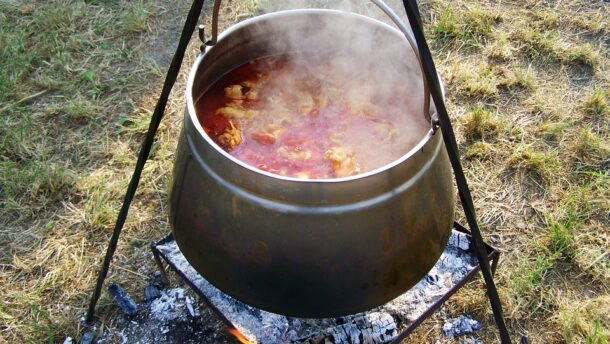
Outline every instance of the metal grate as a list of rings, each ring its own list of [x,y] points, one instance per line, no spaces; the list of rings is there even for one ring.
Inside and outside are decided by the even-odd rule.
[[[436,310],[452,295],[465,285],[480,269],[474,250],[469,232],[456,222],[451,237],[439,261],[419,283],[397,298],[384,305],[363,313],[343,317],[323,319],[301,319],[270,313],[247,305],[218,290],[194,270],[184,258],[171,234],[150,245],[154,258],[164,275],[164,261],[192,288],[229,327],[238,331],[251,343],[367,343],[399,343]],[[492,272],[495,272],[500,254],[495,248],[486,244],[487,253],[491,262]]]

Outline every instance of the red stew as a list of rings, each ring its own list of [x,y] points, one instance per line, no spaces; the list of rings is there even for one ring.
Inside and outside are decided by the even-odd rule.
[[[406,138],[396,124],[398,116],[405,116],[398,111],[387,110],[402,108],[400,89],[391,95],[376,90],[376,85],[369,85],[337,65],[337,61],[329,62],[317,57],[298,54],[258,59],[235,69],[216,82],[199,100],[196,105],[199,118],[205,131],[219,146],[238,159],[259,169],[280,175],[306,179],[323,179],[343,177],[359,174],[387,164],[405,154],[414,142],[412,138]]]

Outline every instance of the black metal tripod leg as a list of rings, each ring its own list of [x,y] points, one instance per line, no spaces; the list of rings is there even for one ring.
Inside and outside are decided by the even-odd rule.
[[[192,4],[183,28],[177,48],[165,78],[161,93],[151,118],[148,130],[140,150],[134,171],[127,189],[125,197],[116,221],[114,229],[91,297],[85,320],[85,324],[93,324],[95,316],[95,308],[100,297],[104,282],[107,276],[113,256],[117,247],[119,238],[127,217],[131,203],[135,195],[144,166],[147,160],[153,145],[157,130],[163,117],[169,96],[177,78],[185,53],[200,16],[204,0],[193,0]]]
[[[502,343],[512,343],[506,326],[500,300],[494,281],[485,246],[477,223],[475,210],[465,175],[462,168],[457,143],[444,101],[438,76],[430,50],[425,39],[417,4],[415,0],[403,0],[403,4],[417,44],[424,74],[429,86],[431,95],[435,104],[439,120],[439,124],[445,145],[454,173],[460,197],[467,221],[471,231],[475,250],[487,288],[489,298]]]

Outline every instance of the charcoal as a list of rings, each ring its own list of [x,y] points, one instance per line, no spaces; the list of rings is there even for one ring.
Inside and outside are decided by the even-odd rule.
[[[79,343],[80,344],[92,344],[95,336],[95,333],[93,332],[86,332],[81,339]]]
[[[155,286],[151,284],[147,286],[146,287],[144,291],[145,295],[145,300],[147,301],[155,299],[161,296],[161,294],[158,288]]]
[[[477,321],[466,315],[462,315],[457,318],[447,320],[442,328],[444,335],[451,339],[453,339],[464,335],[473,333],[473,332],[481,329],[482,325]]]
[[[160,289],[164,287],[166,285],[165,284],[162,272],[160,271],[155,271],[150,279],[150,284]]]
[[[128,295],[120,285],[116,284],[111,284],[108,288],[109,293],[113,298],[123,313],[129,316],[134,316],[137,312],[137,307],[135,303],[132,298]]]

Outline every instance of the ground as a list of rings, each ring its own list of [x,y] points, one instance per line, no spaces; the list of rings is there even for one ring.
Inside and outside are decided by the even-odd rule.
[[[524,335],[533,343],[607,343],[610,332],[610,175],[610,74],[608,68],[610,41],[610,3],[599,0],[551,1],[455,1],[427,0],[420,2],[426,32],[440,74],[446,85],[448,108],[456,130],[465,169],[485,239],[504,252],[496,278],[510,331],[517,342]],[[187,1],[148,0],[64,0],[32,1],[0,0],[0,296],[0,342],[61,342],[66,336],[79,337],[84,330],[77,319],[83,315],[138,151],[189,5]],[[182,121],[184,77],[199,47],[193,40],[130,213],[108,281],[122,284],[137,300],[155,268],[146,245],[169,231],[166,215],[167,191],[176,141]],[[450,341],[440,333],[445,317],[468,313],[485,324],[476,336],[488,344],[498,340],[481,278],[450,299],[443,311],[424,323],[408,342]],[[278,3],[271,0],[225,0],[223,27]],[[98,306],[99,330],[122,320],[116,307],[105,293]],[[464,223],[460,210],[455,216]]]

